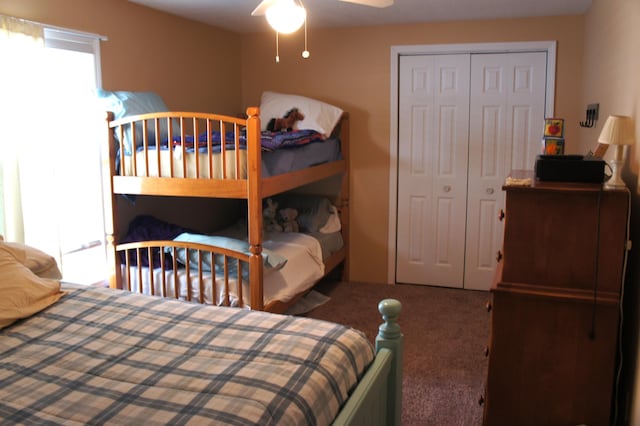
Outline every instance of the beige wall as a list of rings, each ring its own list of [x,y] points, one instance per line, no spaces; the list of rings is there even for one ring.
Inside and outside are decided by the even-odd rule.
[[[258,104],[262,90],[270,90],[301,94],[327,101],[349,111],[351,118],[351,279],[356,281],[387,282],[387,258],[388,226],[389,194],[390,71],[390,47],[396,45],[435,44],[558,40],[555,115],[567,119],[567,151],[577,151],[577,122],[585,117],[581,104],[584,18],[580,16],[548,18],[458,22],[338,29],[314,29],[311,21],[308,38],[311,59],[302,60],[303,40],[302,33],[280,38],[280,64],[275,64],[275,40],[273,34],[251,34],[243,36],[242,55],[242,98],[244,104]]]
[[[234,115],[243,110],[240,99],[241,81],[239,73],[241,40],[237,34],[190,21],[133,4],[125,0],[1,0],[0,13],[62,27],[106,36],[108,40],[101,43],[102,86],[108,90],[154,91],[160,94],[171,110],[206,111]],[[184,210],[189,211],[188,222],[181,225],[209,232],[215,227],[228,224],[228,217],[219,213],[232,204],[217,200],[192,200],[180,203],[180,210],[174,211],[175,199],[139,197],[135,204],[122,197],[115,197],[119,219],[115,234],[124,235],[129,222],[135,215],[152,213],[162,219],[176,223],[185,221]]]
[[[240,39],[237,34],[221,30],[136,5],[125,0],[1,0],[0,13],[62,27],[99,34],[108,37],[108,41],[101,42],[102,75],[103,87],[108,90],[157,91],[171,108],[177,110],[198,110],[234,114],[242,110],[238,95],[241,89],[240,69]]]
[[[583,103],[600,102],[600,120],[595,128],[582,130],[581,137],[586,146],[591,147],[596,144],[597,138],[607,116],[613,114],[627,115],[634,118],[636,125],[636,141],[640,143],[640,57],[638,53],[638,44],[640,40],[640,2],[636,0],[594,0],[585,20]],[[638,347],[640,292],[638,288],[638,282],[640,275],[640,182],[638,177],[640,166],[640,150],[636,144],[630,151],[623,175],[632,195],[631,238],[634,244],[629,256],[624,303],[623,343],[624,353],[619,396],[619,424],[640,425],[640,376],[637,372],[640,359]]]
[[[301,34],[280,38],[280,64],[274,64],[275,40],[273,33],[240,35],[191,22],[120,0],[2,0],[0,13],[108,36],[109,40],[102,43],[103,87],[112,90],[152,90],[160,93],[172,109],[203,110],[234,114],[251,105],[257,105],[262,90],[272,90],[303,94],[335,104],[350,112],[352,149],[351,176],[351,277],[357,281],[385,282],[387,278],[387,252],[389,195],[390,47],[396,45],[558,40],[556,87],[556,116],[566,118],[568,123],[577,123],[585,114],[581,105],[584,18],[579,16],[509,20],[456,22],[325,30],[309,28],[310,60],[302,60],[303,39]],[[576,151],[577,130],[567,125],[567,151]]]

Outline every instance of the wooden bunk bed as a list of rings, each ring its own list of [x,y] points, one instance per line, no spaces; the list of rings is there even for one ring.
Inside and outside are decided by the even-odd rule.
[[[343,263],[343,276],[348,276],[349,193],[348,174],[349,152],[349,115],[343,113],[331,136],[339,137],[340,159],[270,176],[264,176],[262,161],[265,152],[261,145],[261,121],[259,107],[249,107],[244,118],[204,113],[180,112],[147,113],[115,119],[112,113],[107,113],[107,138],[103,155],[104,184],[106,219],[106,237],[111,287],[207,303],[204,295],[211,294],[212,299],[208,303],[239,306],[279,313],[284,312],[310,289],[305,289],[288,300],[270,300],[265,303],[264,281],[263,218],[263,200],[299,187],[335,176],[341,176],[340,193],[333,201],[339,215],[343,246],[323,260],[324,275]],[[243,249],[169,240],[140,241],[123,244],[119,241],[125,224],[120,224],[116,209],[118,197],[139,195],[220,198],[246,200],[247,246]],[[153,253],[160,253],[159,264],[144,269],[136,259],[152,258]],[[191,261],[181,264],[176,261],[178,252]],[[181,268],[186,269],[186,279],[171,272]],[[131,283],[137,280],[137,288],[131,288]],[[141,281],[149,282],[145,291]],[[203,277],[211,275],[210,284]],[[232,299],[229,294],[235,288]],[[177,288],[184,285],[187,290]]]

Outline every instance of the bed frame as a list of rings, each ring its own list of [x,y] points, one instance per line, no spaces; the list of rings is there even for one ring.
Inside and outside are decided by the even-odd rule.
[[[402,306],[400,302],[394,299],[385,299],[378,304],[378,309],[385,322],[379,326],[379,331],[376,340],[376,357],[341,410],[332,424],[336,426],[380,426],[401,425],[402,405],[402,388],[403,372],[402,368],[403,350],[403,337],[400,327],[397,322]]]
[[[120,244],[118,239],[126,224],[119,224],[116,209],[117,197],[121,195],[143,195],[243,199],[247,201],[249,255],[233,251],[195,244],[181,244],[176,246],[191,249],[209,251],[209,255],[222,254],[230,262],[242,260],[249,264],[250,295],[243,295],[240,305],[246,305],[247,298],[251,309],[283,313],[303,294],[286,303],[276,301],[265,307],[263,289],[262,239],[263,235],[263,199],[311,183],[342,174],[340,193],[334,203],[339,210],[344,247],[325,261],[325,274],[343,262],[343,279],[348,280],[349,220],[349,116],[345,112],[333,133],[340,135],[342,159],[292,172],[265,178],[261,177],[261,129],[259,108],[251,107],[246,110],[246,119],[214,114],[186,112],[165,112],[136,115],[116,120],[111,112],[107,113],[107,138],[103,152],[104,185],[107,253],[108,263],[111,267],[109,283],[112,288],[123,288],[121,257],[117,253],[124,250],[149,250],[153,247],[176,247],[174,242],[162,241]],[[182,144],[182,164],[171,163],[169,172],[155,177],[153,169],[161,169],[160,149],[153,135],[162,133],[163,128],[171,135],[178,133],[183,141],[188,136],[218,130],[224,135],[232,131],[234,148],[229,149],[223,142],[219,158],[213,161],[211,136],[205,143],[208,152],[194,152],[196,177],[182,177],[176,170],[186,170],[186,147]],[[124,174],[125,154],[125,141],[128,135],[130,141],[142,151],[142,161],[133,160],[130,167],[134,169],[133,176]],[[240,156],[228,155],[238,151],[241,132],[246,132],[246,175],[240,173],[243,165]],[[215,176],[212,166],[216,160],[219,164],[220,178],[202,176]],[[208,166],[199,167],[203,159]],[[130,265],[125,264],[127,272]]]

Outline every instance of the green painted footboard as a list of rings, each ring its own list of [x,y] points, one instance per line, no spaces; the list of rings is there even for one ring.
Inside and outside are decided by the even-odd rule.
[[[402,368],[403,336],[397,321],[398,316],[401,310],[401,303],[393,299],[385,299],[379,303],[378,308],[385,322],[379,326],[379,332],[376,338],[376,357],[352,394],[333,423],[334,426],[353,425],[371,426],[376,425],[400,425],[402,408]]]

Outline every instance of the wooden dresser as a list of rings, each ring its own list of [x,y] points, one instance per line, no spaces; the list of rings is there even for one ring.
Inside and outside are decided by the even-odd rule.
[[[504,241],[488,308],[491,314],[488,373],[484,398],[484,425],[609,425],[615,384],[620,299],[627,244],[629,194],[627,190],[607,190],[602,185],[547,182],[536,182],[527,172],[513,172],[512,177],[531,177],[534,184],[530,187],[505,186],[506,202],[504,213]]]

